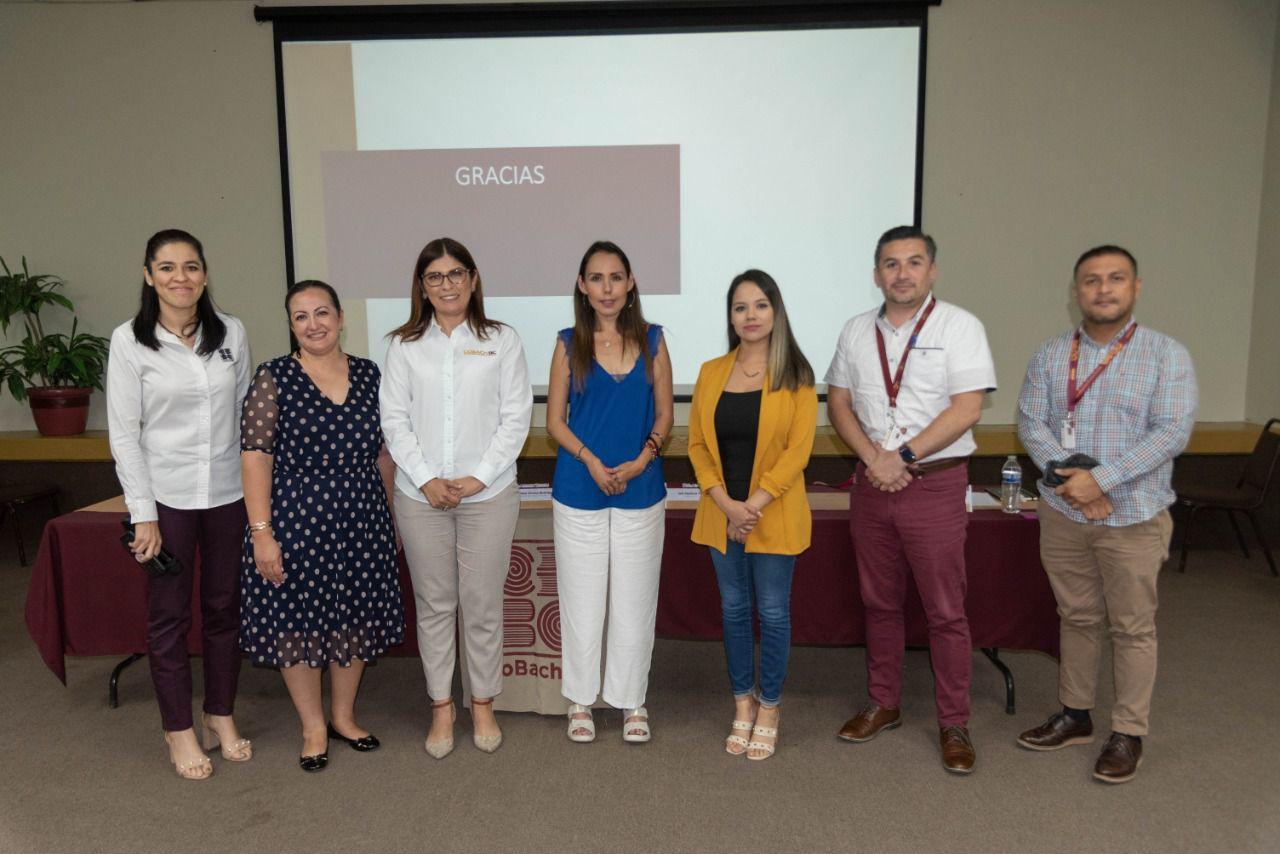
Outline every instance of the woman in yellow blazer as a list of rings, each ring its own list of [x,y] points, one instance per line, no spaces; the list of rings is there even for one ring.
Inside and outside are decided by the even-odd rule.
[[[703,364],[692,399],[689,427],[689,453],[702,493],[694,521],[692,541],[709,546],[720,589],[727,665],[736,708],[726,752],[759,761],[775,753],[781,689],[785,678],[790,644],[790,591],[796,556],[809,547],[812,523],[803,477],[812,449],[818,412],[813,370],[793,338],[778,285],[766,272],[751,269],[734,278],[727,295],[729,353]],[[761,629],[760,675],[756,680],[752,623],[753,595]]]

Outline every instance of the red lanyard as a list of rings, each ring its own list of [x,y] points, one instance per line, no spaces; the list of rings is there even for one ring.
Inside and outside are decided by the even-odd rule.
[[[894,376],[890,376],[886,347],[883,335],[877,321],[875,329],[878,351],[882,373],[891,410],[896,408],[896,402],[902,381],[906,364],[910,353],[915,347],[920,334],[937,304],[936,298],[931,298],[930,303],[923,313],[912,334],[904,350]]]
[[[1112,361],[1134,336],[1138,325],[1135,321],[1122,337],[1113,344],[1106,356],[1081,385],[1077,386],[1077,375],[1081,335],[1080,330],[1076,331],[1073,339],[1070,357],[1067,394],[1068,412],[1071,416],[1085,394]]]

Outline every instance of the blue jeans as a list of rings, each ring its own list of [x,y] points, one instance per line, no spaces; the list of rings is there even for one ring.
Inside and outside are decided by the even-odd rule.
[[[753,625],[753,594],[759,619],[761,639],[759,698],[762,705],[772,707],[778,704],[786,674],[791,639],[790,598],[796,556],[745,552],[745,545],[728,539],[724,555],[713,548],[709,549],[716,573],[721,597],[724,642],[731,685],[735,697],[745,696],[756,688]]]

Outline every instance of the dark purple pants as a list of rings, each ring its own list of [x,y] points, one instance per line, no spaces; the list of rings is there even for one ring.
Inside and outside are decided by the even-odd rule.
[[[964,500],[969,476],[966,464],[917,478],[903,491],[887,494],[870,485],[861,464],[852,494],[850,523],[859,573],[860,594],[865,608],[869,698],[878,706],[897,709],[900,705],[905,641],[903,610],[909,573],[914,578],[927,619],[939,727],[968,724],[972,648],[965,606],[967,583],[963,553],[968,519]]]
[[[192,680],[187,640],[191,625],[191,606],[196,550],[199,546],[201,570],[200,598],[204,687],[203,711],[215,715],[230,715],[233,711],[240,660],[238,644],[241,551],[247,518],[243,500],[204,510],[180,510],[158,505],[158,521],[163,547],[182,562],[181,574],[148,577],[147,645],[151,674],[165,732],[192,728]]]

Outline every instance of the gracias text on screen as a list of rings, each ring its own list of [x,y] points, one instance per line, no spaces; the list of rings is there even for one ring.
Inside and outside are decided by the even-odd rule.
[[[455,180],[459,185],[468,186],[510,185],[528,184],[539,185],[545,183],[544,165],[538,164],[531,166],[527,165],[482,166],[460,166],[455,173]]]

